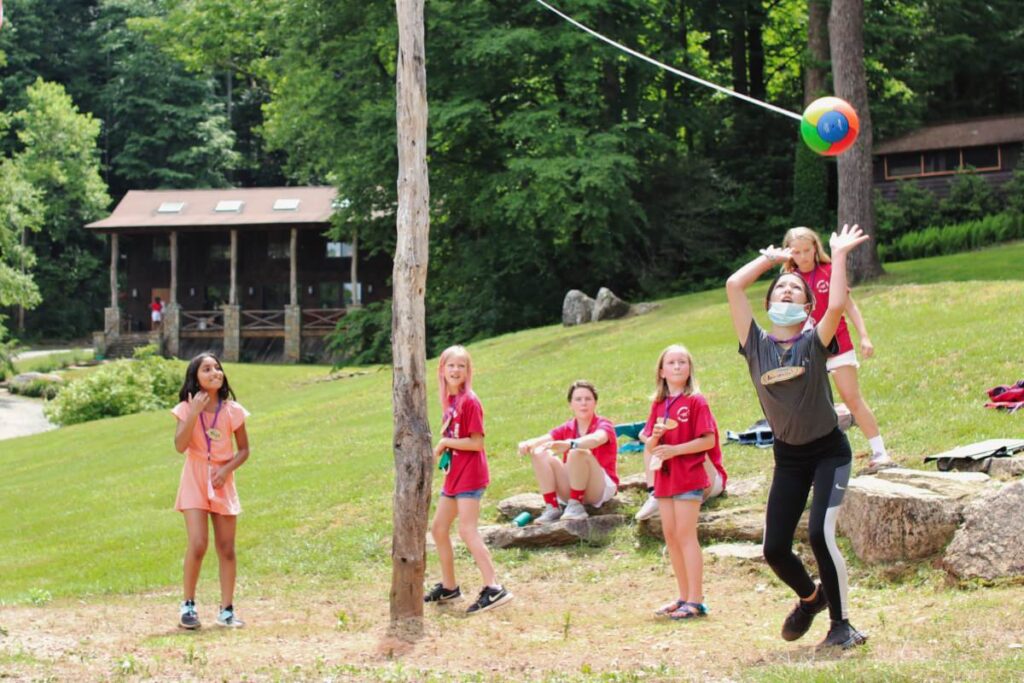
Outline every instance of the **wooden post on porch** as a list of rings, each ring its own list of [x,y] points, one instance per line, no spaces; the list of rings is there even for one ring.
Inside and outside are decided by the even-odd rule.
[[[163,320],[164,352],[169,355],[177,357],[180,352],[180,308],[177,297],[178,279],[178,262],[179,258],[178,245],[178,231],[172,230],[169,235],[170,259],[170,285],[169,300],[165,307]]]
[[[433,464],[430,429],[427,415],[425,357],[425,294],[427,276],[429,228],[429,190],[427,158],[427,112],[424,21],[424,0],[396,0],[399,35],[396,76],[397,147],[399,166],[398,179],[397,238],[393,271],[392,353],[393,357],[393,444],[395,464],[395,488],[393,502],[392,571],[390,597],[390,631],[399,637],[415,638],[423,632],[423,584],[426,562],[425,540],[430,499]]]
[[[290,234],[290,278],[289,282],[290,298],[290,304],[285,307],[285,325],[284,356],[286,362],[298,362],[301,357],[301,309],[298,298],[297,265],[297,228],[292,228]]]
[[[352,290],[351,305],[352,308],[358,308],[362,306],[361,294],[359,290],[358,271],[358,260],[359,256],[358,247],[358,231],[353,231],[351,249],[350,285]]]
[[[240,329],[241,325],[240,312],[237,296],[237,258],[238,230],[233,228],[230,232],[230,283],[228,304],[224,306],[224,344],[223,357],[225,361],[237,363],[240,359]]]
[[[104,310],[104,331],[108,344],[112,337],[116,338],[120,332],[120,314],[118,301],[119,297],[118,282],[119,242],[119,237],[118,233],[111,233],[110,290],[111,295],[110,306]]]

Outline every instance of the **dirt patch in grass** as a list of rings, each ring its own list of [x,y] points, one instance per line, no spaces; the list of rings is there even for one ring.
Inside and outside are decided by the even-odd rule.
[[[1008,680],[1024,673],[1024,596],[1017,585],[964,590],[945,585],[939,574],[927,569],[894,586],[865,571],[862,582],[853,577],[851,619],[871,637],[867,645],[850,653],[817,653],[812,645],[827,631],[828,620],[822,615],[804,641],[784,643],[777,633],[793,599],[762,564],[706,558],[708,618],[679,623],[656,620],[651,610],[673,596],[673,579],[657,551],[646,547],[635,552],[546,551],[527,558],[506,555],[504,581],[517,597],[506,606],[472,618],[464,614],[479,576],[464,557],[458,560],[466,598],[442,608],[427,606],[424,635],[410,645],[388,636],[387,572],[382,568],[357,585],[315,590],[260,584],[261,596],[239,598],[239,614],[249,622],[245,629],[229,631],[215,627],[216,585],[203,583],[199,606],[204,628],[196,633],[176,629],[177,591],[3,608],[0,612],[0,676],[18,680],[129,679],[152,680],[551,680],[722,680],[816,678],[885,679],[891,676],[907,680]]]

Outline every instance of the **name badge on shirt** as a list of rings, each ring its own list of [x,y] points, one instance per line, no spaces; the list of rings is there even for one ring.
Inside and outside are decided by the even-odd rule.
[[[806,368],[802,366],[783,366],[781,367],[769,370],[762,374],[760,378],[761,383],[766,386],[790,380],[802,375],[806,372]]]
[[[219,440],[222,436],[222,432],[218,429],[213,426],[205,431],[207,437],[212,441]]]

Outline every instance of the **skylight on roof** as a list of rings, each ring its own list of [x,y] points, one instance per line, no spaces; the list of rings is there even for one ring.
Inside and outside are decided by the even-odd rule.
[[[239,200],[222,200],[217,203],[215,210],[217,212],[235,212],[237,213],[241,211],[245,201]]]
[[[300,199],[294,198],[287,198],[283,199],[278,199],[274,201],[273,208],[274,211],[294,211],[298,209],[300,203]]]
[[[157,213],[165,214],[176,213],[180,213],[184,206],[184,202],[162,202],[157,210]]]

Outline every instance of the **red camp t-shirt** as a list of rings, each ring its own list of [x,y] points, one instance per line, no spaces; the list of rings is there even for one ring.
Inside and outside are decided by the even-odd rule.
[[[689,442],[711,432],[715,435],[715,443],[712,448],[704,452],[674,457],[665,461],[660,469],[655,472],[655,497],[667,497],[705,488],[710,485],[704,466],[705,457],[709,457],[725,481],[725,473],[722,465],[717,426],[704,395],[696,394],[688,396],[680,394],[674,397],[668,397],[662,401],[653,403],[643,433],[648,436],[652,433],[655,422],[658,418],[674,419],[678,423],[675,429],[664,432],[658,445],[677,445]]]
[[[452,450],[451,466],[445,478],[443,492],[451,497],[457,494],[484,488],[489,484],[489,473],[485,451]],[[479,398],[470,390],[453,398],[449,411],[453,411],[453,416],[447,428],[443,429],[444,436],[452,438],[467,438],[474,434],[484,434],[483,410]]]
[[[816,324],[820,322],[827,310],[829,301],[830,292],[831,264],[819,264],[813,270],[808,272],[796,271],[808,285],[814,294],[815,302],[811,317]],[[839,345],[838,355],[854,349],[845,318],[842,315],[835,333],[835,337]]]
[[[616,466],[617,458],[617,439],[614,424],[606,419],[595,414],[585,435],[579,434],[578,426],[574,418],[551,430],[550,435],[555,441],[574,440],[602,429],[608,436],[608,440],[600,446],[590,450],[599,464],[617,487],[619,483]],[[563,456],[563,463],[567,458],[567,452]]]

